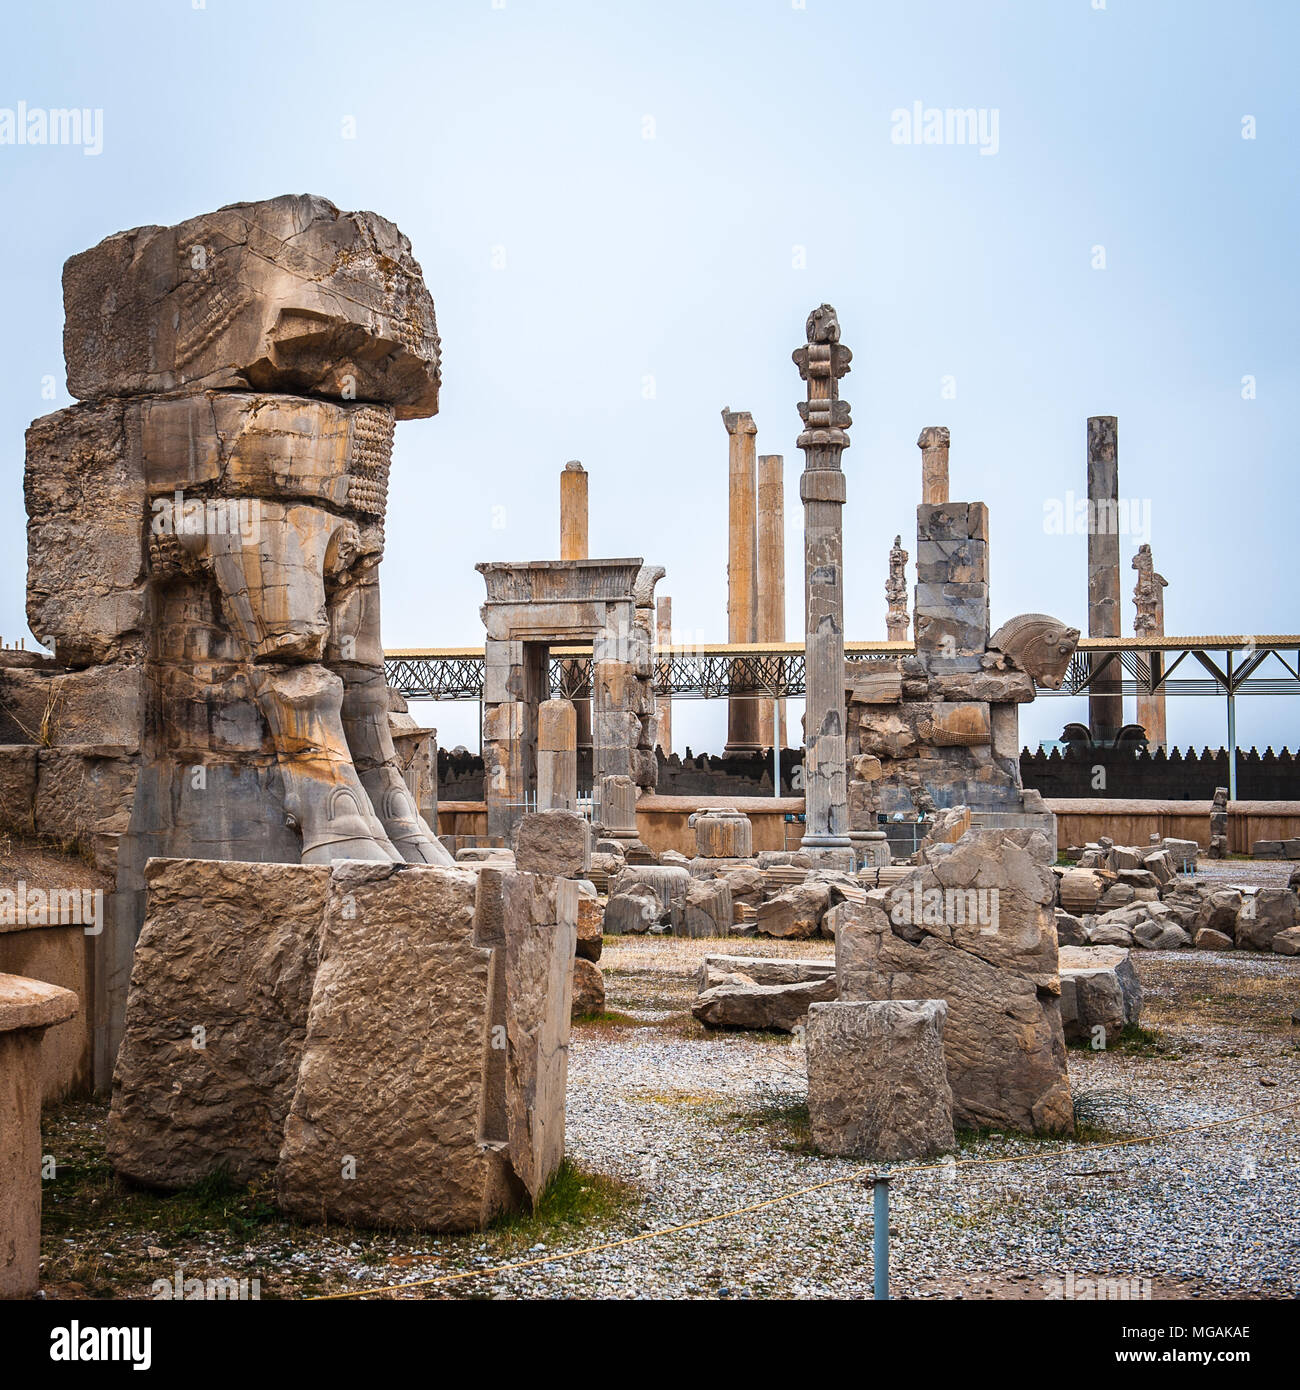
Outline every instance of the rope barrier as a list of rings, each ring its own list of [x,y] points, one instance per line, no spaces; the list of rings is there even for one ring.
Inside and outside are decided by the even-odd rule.
[[[411,1282],[314,1296],[306,1301],[338,1301],[448,1284],[472,1278],[513,1272],[633,1245],[749,1215],[770,1207],[882,1172],[880,1165],[856,1168],[852,1172],[783,1193],[759,1202],[670,1227],[529,1260],[451,1273]],[[1042,1161],[1086,1152],[1156,1143],[1183,1135],[1254,1121],[1300,1107],[1300,1098],[1284,1104],[1238,1116],[1181,1127],[1151,1135],[1077,1145],[1046,1153],[1038,1152],[982,1158],[957,1159],[887,1170],[889,1178],[936,1171],[950,1172],[957,1168],[989,1167],[1037,1160]]]

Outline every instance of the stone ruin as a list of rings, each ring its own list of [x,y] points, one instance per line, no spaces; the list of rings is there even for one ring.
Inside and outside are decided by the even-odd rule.
[[[303,1217],[435,1228],[474,1227],[537,1196],[563,1155],[564,1081],[583,853],[575,866],[529,842],[512,859],[458,868],[420,811],[433,782],[429,742],[384,680],[378,576],[395,421],[437,412],[440,359],[433,304],[407,238],[376,213],[343,213],[321,197],[288,196],[111,236],[64,267],[65,352],[75,405],[34,422],[26,438],[30,625],[55,656],[6,662],[0,696],[29,741],[0,751],[0,781],[26,827],[88,846],[117,874],[114,910],[94,949],[95,1079],[103,1088],[116,1058],[108,1145],[120,1173],[167,1188],[216,1172],[273,1173],[281,1206]],[[638,561],[627,573],[627,624],[636,628]]]
[[[1078,641],[1078,630],[1044,614],[1021,614],[990,634],[988,590],[988,510],[983,503],[948,502],[946,476],[947,430],[936,445],[929,429],[922,434],[927,499],[917,509],[917,581],[914,616],[915,655],[849,665],[847,704],[848,803],[851,832],[877,831],[880,816],[917,816],[956,806],[968,806],[985,825],[1034,826],[1055,842],[1054,822],[1037,792],[1024,790],[1021,780],[1018,706],[1035,698],[1035,682],[1059,689]],[[936,456],[942,451],[942,476]]]
[[[36,421],[27,432],[28,619],[54,659],[3,672],[5,704],[26,711],[36,750],[5,751],[6,783],[16,780],[36,830],[87,843],[117,875],[116,909],[97,962],[100,1085],[116,1050],[135,937],[144,913],[144,863],[153,856],[327,865],[340,859],[449,864],[403,773],[422,737],[384,680],[378,575],[395,420],[430,416],[438,409],[439,345],[432,302],[406,237],[376,213],[343,213],[321,197],[289,196],[224,208],[169,228],[144,227],[110,237],[65,265],[65,352],[75,405]],[[406,756],[398,756],[391,721],[397,717]]]

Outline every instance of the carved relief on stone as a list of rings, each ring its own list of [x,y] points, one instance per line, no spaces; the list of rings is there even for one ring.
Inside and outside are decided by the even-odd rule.
[[[901,535],[896,535],[889,557],[889,577],[886,585],[888,641],[906,641],[909,622],[906,570],[909,554],[901,545]]]
[[[1051,689],[1060,689],[1079,640],[1080,631],[1046,614],[1029,613],[1016,616],[1001,626],[989,640],[989,646],[1009,656],[1039,684]]]
[[[1138,573],[1133,595],[1137,611],[1134,626],[1136,635],[1163,635],[1163,588],[1167,586],[1168,581],[1154,569],[1150,544],[1143,543],[1133,558],[1131,564]]]

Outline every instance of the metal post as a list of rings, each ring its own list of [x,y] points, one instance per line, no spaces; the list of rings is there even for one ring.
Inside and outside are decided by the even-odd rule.
[[[782,740],[782,733],[780,711],[780,701],[774,698],[772,704],[773,713],[772,717],[773,737],[773,797],[781,797],[780,755]]]
[[[889,1301],[889,1179],[887,1175],[877,1175],[873,1181],[873,1299]]]
[[[1234,802],[1237,798],[1236,752],[1235,699],[1233,691],[1233,652],[1229,649],[1226,653],[1226,671],[1228,683],[1227,704],[1228,736],[1228,782],[1229,800]]]

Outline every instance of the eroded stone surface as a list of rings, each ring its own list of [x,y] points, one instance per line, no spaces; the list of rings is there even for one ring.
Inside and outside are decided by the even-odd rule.
[[[826,1153],[894,1161],[927,1156],[955,1149],[952,1094],[947,1077],[944,1052],[945,1003],[939,1000],[893,1000],[882,1002],[838,1002],[813,1004],[809,1009],[806,1037],[810,1120],[814,1144]]]

